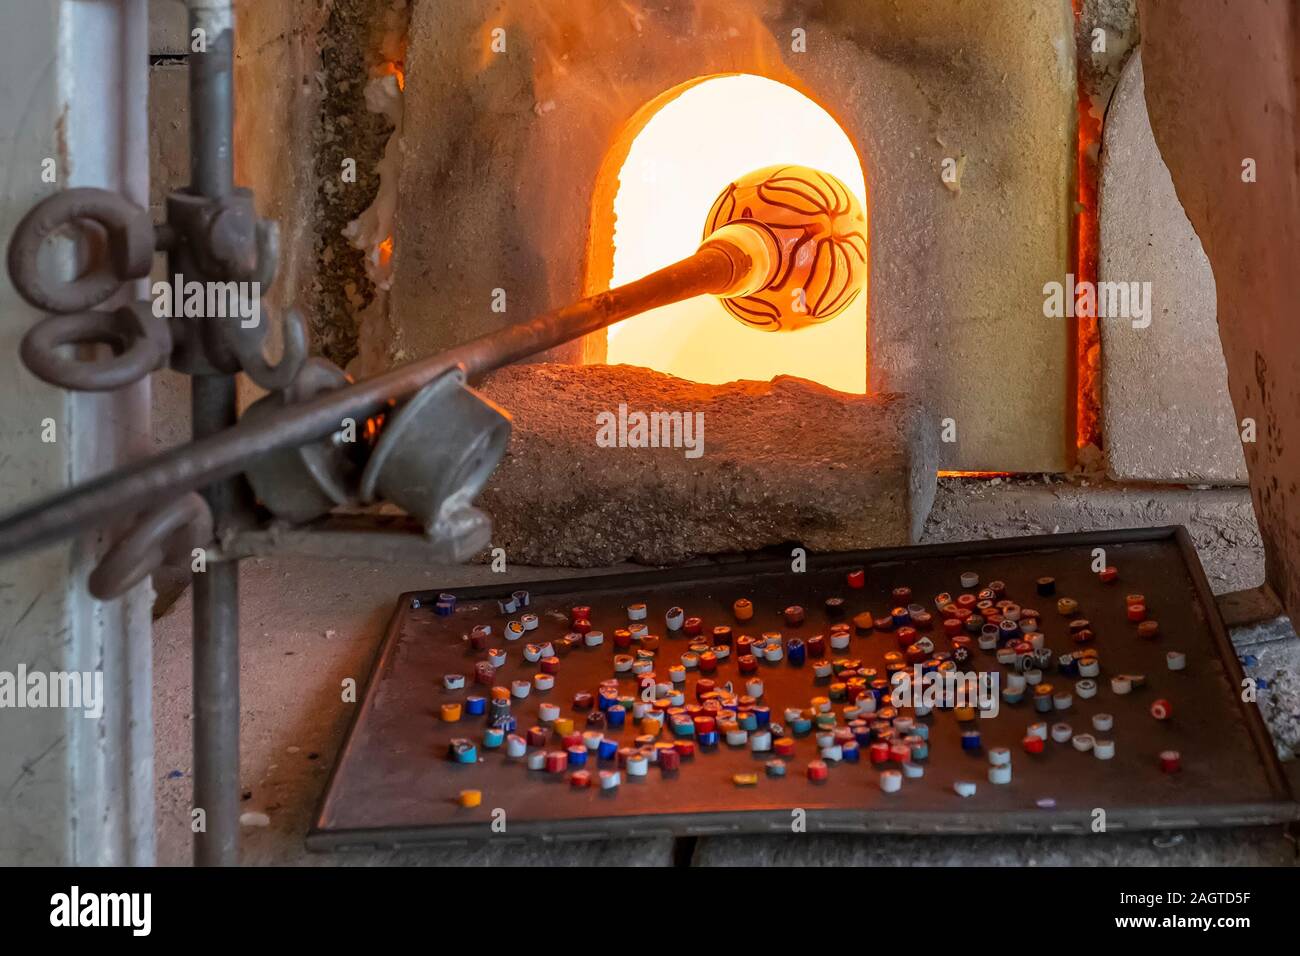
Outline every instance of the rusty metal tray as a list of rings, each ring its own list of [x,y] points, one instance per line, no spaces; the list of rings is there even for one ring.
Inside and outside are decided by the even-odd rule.
[[[568,839],[790,831],[794,809],[802,810],[808,832],[1088,833],[1100,807],[1108,830],[1258,825],[1300,817],[1257,707],[1240,699],[1243,676],[1188,534],[1180,526],[999,540],[809,556],[806,570],[794,574],[787,558],[460,590],[456,614],[439,618],[430,606],[438,590],[402,595],[306,841],[312,850],[437,843],[481,839]],[[834,594],[846,598],[849,614],[888,611],[892,588],[906,584],[927,607],[939,592],[959,593],[959,573],[968,569],[1007,583],[1007,596],[1041,612],[1048,646],[1058,653],[1073,649],[1054,599],[1035,597],[1034,579],[1050,574],[1093,623],[1102,665],[1099,694],[1054,714],[1038,715],[1029,702],[1002,706],[998,717],[976,721],[986,746],[1011,747],[1015,775],[1009,786],[988,784],[986,755],[961,751],[954,714],[938,710],[931,718],[930,754],[923,779],[905,780],[901,793],[884,794],[869,760],[832,766],[826,783],[811,783],[803,771],[817,751],[812,737],[800,738],[784,779],[763,776],[764,756],[724,745],[684,761],[679,772],[628,779],[615,791],[571,788],[565,776],[529,770],[520,761],[481,747],[484,717],[440,723],[439,704],[471,694],[474,653],[463,637],[476,622],[506,623],[494,599],[519,588],[530,591],[542,638],[558,638],[569,630],[561,614],[576,603],[593,606],[593,623],[608,635],[602,648],[575,648],[563,658],[553,691],[533,694],[513,707],[521,731],[536,723],[539,700],[555,700],[567,714],[572,693],[613,675],[610,633],[626,621],[625,605],[645,601],[652,633],[661,633],[664,609],[678,604],[710,626],[727,622],[741,634],[775,630],[804,637],[824,631],[823,600]],[[1044,754],[1030,756],[1019,745],[1029,722],[1063,720],[1090,734],[1093,712],[1112,712],[1117,755],[1107,762],[1050,740]],[[823,691],[809,669],[784,663],[760,665],[774,721],[785,706],[803,706]],[[1139,640],[1125,617],[1124,594],[1143,592],[1163,635],[1156,641]],[[848,655],[875,666],[897,643],[890,633],[853,638]],[[462,735],[481,743],[478,764],[458,765],[446,757],[449,740]],[[498,682],[531,676],[537,667],[522,660],[521,641],[512,646]],[[1106,677],[1118,673],[1144,673],[1147,686],[1126,696],[1113,695]],[[1105,585],[1090,571],[1095,547],[1120,569],[1120,581]],[[745,627],[735,624],[730,605],[741,596],[753,599],[755,616]],[[797,629],[785,626],[780,610],[793,603],[808,608],[808,621]],[[1164,775],[1157,755],[1168,748],[1182,752],[1183,771]],[[658,653],[664,670],[687,639],[665,637]],[[471,674],[467,690],[445,691],[440,678],[447,672]],[[462,809],[454,799],[466,787],[483,791],[482,806]],[[1159,696],[1172,702],[1173,718],[1157,722],[1147,711]],[[1163,658],[1171,648],[1187,653],[1187,669],[1169,672]],[[867,570],[867,588],[849,590],[844,573],[859,566]],[[978,782],[977,795],[962,799],[951,788],[959,778]],[[758,771],[757,787],[734,786],[733,773]],[[974,664],[981,670],[999,669],[991,654],[978,652]],[[721,679],[738,677],[734,660],[718,668]],[[493,811],[504,811],[505,833],[492,830]],[[1036,805],[1043,796],[1056,800],[1052,810]],[[946,649],[948,640],[935,630],[936,646]],[[1054,673],[1045,680],[1070,684]]]

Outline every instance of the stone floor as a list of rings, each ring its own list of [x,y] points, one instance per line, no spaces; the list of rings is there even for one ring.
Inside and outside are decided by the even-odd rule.
[[[549,865],[694,863],[700,865],[790,864],[939,865],[1010,864],[1141,865],[1294,864],[1295,850],[1278,829],[1028,838],[811,836],[635,840],[526,846],[485,845],[449,850],[416,849],[338,855],[306,853],[302,842],[350,715],[337,690],[346,676],[363,684],[397,593],[430,586],[455,587],[566,576],[564,569],[513,568],[504,578],[480,566],[443,569],[280,558],[245,561],[242,576],[242,783],[250,824],[243,829],[243,861],[247,864],[335,865],[532,863]],[[928,541],[1181,522],[1190,527],[1216,592],[1251,586],[1262,578],[1262,560],[1244,492],[1092,488],[1060,482],[943,482],[925,535]],[[155,626],[155,710],[159,864],[183,865],[189,860],[188,810],[191,792],[189,598],[186,594]],[[1286,626],[1236,635],[1252,674],[1268,679],[1275,703],[1264,704],[1284,754],[1295,749],[1300,708],[1300,642]],[[1300,793],[1300,760],[1285,763],[1293,788]]]

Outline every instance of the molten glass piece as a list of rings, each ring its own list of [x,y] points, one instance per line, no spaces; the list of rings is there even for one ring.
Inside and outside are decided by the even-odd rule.
[[[764,331],[791,331],[825,322],[842,312],[865,288],[868,247],[868,225],[861,205],[851,191],[835,176],[803,166],[779,165],[756,170],[732,182],[716,200],[706,220],[704,233],[706,240],[732,223],[743,223],[766,235],[773,262],[767,280],[755,291],[722,299],[725,308],[744,325]]]

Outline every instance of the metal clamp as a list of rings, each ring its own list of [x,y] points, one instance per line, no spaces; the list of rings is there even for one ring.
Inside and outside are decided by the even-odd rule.
[[[237,188],[219,200],[183,190],[173,192],[167,197],[168,248],[172,270],[186,280],[208,280],[220,276],[222,281],[257,282],[259,290],[275,282],[280,236],[275,222],[257,218],[251,191]],[[177,348],[171,363],[175,369],[192,374],[245,373],[258,385],[270,391],[282,390],[293,381],[308,353],[306,324],[296,309],[288,309],[281,318],[283,347],[281,361],[271,365],[263,353],[269,324],[260,321],[252,325],[213,316],[177,323]]]
[[[155,316],[149,303],[137,302],[110,312],[82,312],[70,315],[52,315],[41,321],[24,336],[20,349],[21,360],[33,374],[47,383],[68,389],[88,391],[112,390],[131,384],[153,371],[166,365],[172,349],[172,336],[166,319]],[[107,345],[113,354],[84,360],[66,354],[70,346]]]
[[[187,556],[192,549],[209,543],[213,536],[213,519],[207,503],[199,494],[191,492],[143,515],[136,525],[116,542],[89,576],[88,586],[91,594],[99,600],[110,600],[120,596],[159,567],[167,560]]]
[[[79,312],[104,303],[124,282],[148,276],[155,247],[154,227],[149,212],[117,194],[103,189],[81,187],[66,190],[47,197],[25,215],[16,228],[8,249],[8,270],[15,288],[28,303],[41,310],[58,313]],[[75,227],[88,237],[87,223],[96,223],[106,234],[106,255],[86,272],[72,279],[51,278],[41,269],[41,252],[47,240],[57,232],[68,227]]]

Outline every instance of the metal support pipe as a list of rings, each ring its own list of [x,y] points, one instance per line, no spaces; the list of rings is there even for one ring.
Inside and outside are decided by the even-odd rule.
[[[193,863],[202,866],[230,866],[239,863],[239,755],[240,709],[239,664],[239,562],[214,562],[193,574],[193,807],[202,811],[203,827],[194,832]],[[233,190],[233,14],[229,0],[189,0],[191,37],[200,30],[204,49],[190,57],[191,191],[208,198],[221,199]],[[191,378],[192,437],[196,442],[218,434],[237,423],[236,385],[234,375],[198,373]],[[236,476],[226,475],[203,488],[217,533],[230,526],[238,510],[240,487]],[[220,321],[217,317],[206,316],[196,321]],[[206,276],[211,281],[226,277]]]
[[[204,51],[196,53],[189,58],[191,188],[200,195],[212,198],[223,198],[233,190],[233,64],[234,16],[230,0],[189,0],[189,24],[192,38],[195,30],[200,30]]]
[[[192,662],[193,692],[193,806],[203,811],[205,828],[195,833],[193,859],[197,866],[230,866],[238,862],[240,688],[239,681],[239,568],[237,560],[210,563],[204,571],[193,573]],[[232,376],[193,376],[191,406],[193,435],[196,439],[228,427],[236,419],[235,382]],[[227,479],[203,489],[217,528],[227,524],[237,509],[238,482]]]

